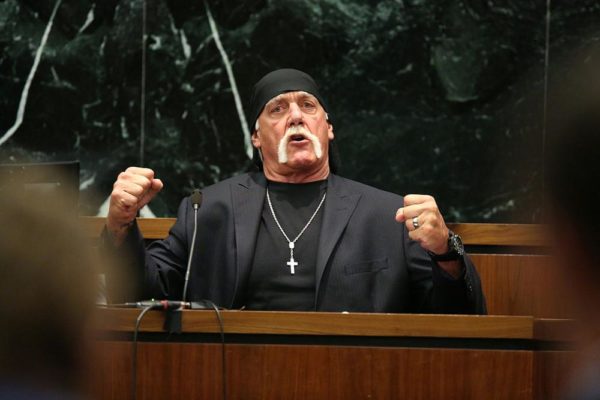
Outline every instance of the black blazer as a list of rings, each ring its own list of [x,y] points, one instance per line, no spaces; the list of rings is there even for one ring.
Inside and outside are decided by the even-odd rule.
[[[319,246],[317,252],[315,303],[314,309],[318,311],[395,312],[486,313],[486,308],[479,277],[470,259],[466,255],[463,261],[465,270],[463,277],[455,280],[439,267],[419,244],[409,239],[406,227],[395,221],[395,212],[404,204],[401,196],[386,192],[331,174],[328,179],[327,197],[324,207]],[[198,230],[189,283],[188,300],[208,299],[225,308],[238,308],[244,306],[244,295],[250,271],[265,195],[267,181],[262,173],[251,173],[237,176],[205,188],[203,192],[203,202],[198,214]],[[154,242],[146,249],[138,227],[134,226],[120,250],[131,256],[132,272],[138,276],[134,280],[141,284],[135,297],[181,300],[186,264],[193,231],[193,209],[187,197],[181,203],[176,222],[166,239]]]

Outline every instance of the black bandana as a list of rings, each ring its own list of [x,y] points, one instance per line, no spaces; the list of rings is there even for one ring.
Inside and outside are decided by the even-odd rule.
[[[316,83],[311,76],[301,71],[294,69],[280,69],[269,73],[256,83],[251,100],[250,109],[252,118],[250,122],[254,124],[268,101],[283,93],[294,91],[304,91],[311,94],[317,98],[323,108],[327,111],[326,106],[320,94]]]

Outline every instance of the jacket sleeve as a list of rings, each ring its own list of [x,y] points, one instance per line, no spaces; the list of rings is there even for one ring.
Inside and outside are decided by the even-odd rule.
[[[405,254],[410,280],[410,285],[412,312],[425,313],[466,314],[487,314],[485,301],[479,277],[475,267],[466,253],[460,261],[463,265],[463,274],[458,278],[454,278],[441,268],[418,243],[410,239],[405,229],[403,237]]]
[[[124,274],[114,274],[107,276],[107,284],[111,302],[132,301],[151,298],[177,300],[181,299],[187,261],[188,249],[187,229],[188,222],[189,198],[185,198],[180,205],[176,222],[170,230],[167,238],[154,242],[146,249],[144,240],[136,221],[132,226],[123,244],[117,248],[113,244],[105,226],[101,236],[101,247],[103,252],[108,252],[117,259],[120,268],[125,268]],[[119,295],[115,295],[114,287],[119,287]],[[119,279],[126,279],[125,283],[115,281]]]

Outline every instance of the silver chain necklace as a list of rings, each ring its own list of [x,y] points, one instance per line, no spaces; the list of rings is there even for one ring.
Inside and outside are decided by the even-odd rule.
[[[297,236],[291,241],[288,236],[283,229],[275,214],[272,203],[270,197],[268,188],[267,187],[266,195],[268,204],[272,215],[276,224],[283,235],[287,241],[290,251],[290,260],[286,263],[290,268],[291,275],[295,274],[295,266],[300,265],[294,259],[294,254],[295,242],[298,240],[313,221],[322,206],[324,202],[326,197],[326,193],[325,192],[317,208],[307,223]]]

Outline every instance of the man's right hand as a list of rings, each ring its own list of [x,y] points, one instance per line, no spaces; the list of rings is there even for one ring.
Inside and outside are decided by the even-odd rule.
[[[120,173],[116,181],[113,186],[113,190],[111,194],[108,215],[106,225],[112,235],[116,245],[121,244],[126,235],[131,222],[135,219],[137,212],[152,200],[163,187],[162,180],[154,178],[154,171],[146,168],[130,167],[125,171]]]

